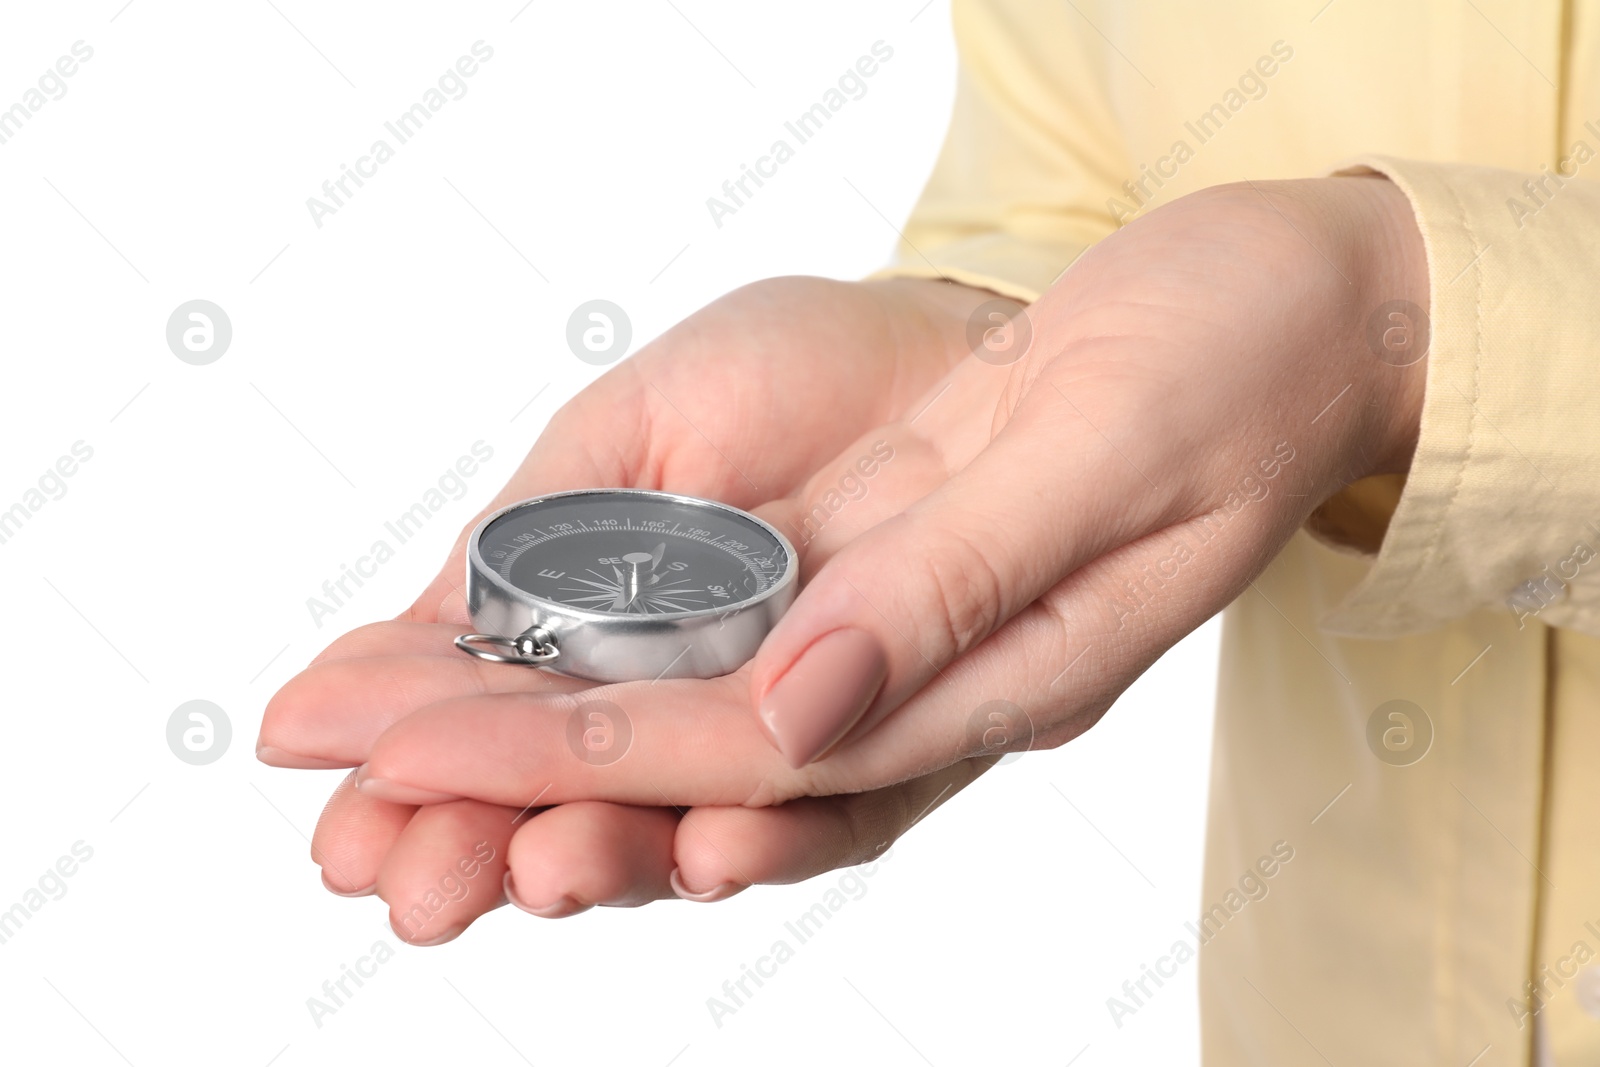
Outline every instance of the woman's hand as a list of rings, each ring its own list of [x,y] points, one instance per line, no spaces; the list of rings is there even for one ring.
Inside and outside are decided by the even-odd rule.
[[[1361,476],[1407,469],[1418,431],[1424,367],[1379,358],[1366,339],[1369,314],[1392,300],[1428,306],[1424,251],[1404,195],[1382,178],[1342,178],[1217,187],[1144,216],[1091,250],[1030,310],[1032,342],[987,414],[984,446],[941,484],[839,549],[809,583],[748,668],[720,680],[611,684],[574,695],[471,696],[436,703],[397,723],[373,743],[364,775],[440,795],[512,803],[540,791],[550,802],[601,798],[637,803],[769,805],[804,797],[875,790],[950,767],[986,749],[983,707],[1000,699],[1017,707],[1035,746],[1056,746],[1084,731],[1167,648],[1244,591],[1320,501]],[[597,769],[563,755],[564,716],[580,699],[616,704],[632,719],[633,746],[625,763]]]
[[[791,489],[862,429],[895,416],[965,355],[966,317],[990,295],[938,282],[838,283],[815,279],[780,279],[740,289],[693,316],[588,388],[559,412],[514,478],[484,512],[538,493],[599,485],[668,488],[754,507]],[[531,811],[536,795],[506,806],[467,801],[428,806],[374,796],[381,782],[358,794],[349,778],[331,798],[317,829],[312,851],[329,890],[353,896],[376,891],[389,902],[396,931],[417,944],[446,941],[478,915],[503,902],[502,878],[518,903],[543,915],[570,914],[594,903],[633,904],[674,894],[710,900],[757,881],[794,881],[867,858],[888,842],[852,828],[881,823],[878,812],[918,800],[920,785],[776,812],[706,809],[682,817],[674,809],[589,802]],[[450,698],[491,693],[581,694],[590,683],[465,657],[450,642],[469,625],[460,588],[465,532],[441,571],[402,619],[361,628],[336,641],[272,700],[263,721],[258,753],[264,762],[287,767],[348,767],[363,763],[374,738],[415,709]],[[464,893],[439,893],[441,878],[464,861],[474,877],[450,879]]]
[[[917,693],[989,692],[1020,704],[1033,720],[1039,745],[1056,746],[1083,732],[1167,648],[1246,590],[1316,506],[1355,479],[1408,469],[1418,436],[1425,369],[1416,348],[1403,360],[1380,345],[1393,326],[1383,305],[1429,306],[1425,253],[1408,201],[1396,185],[1376,176],[1231,185],[1188,196],[1097,244],[1029,313],[1034,340],[994,412],[993,442],[945,485],[839,553],[769,636],[754,661],[751,698],[775,744],[793,767],[805,766],[845,735],[857,741]],[[923,770],[961,752],[960,722],[931,723],[908,709],[891,740],[839,757],[846,780],[871,782]],[[887,668],[858,671],[847,696],[836,665],[851,659]],[[995,635],[994,651],[962,659]]]

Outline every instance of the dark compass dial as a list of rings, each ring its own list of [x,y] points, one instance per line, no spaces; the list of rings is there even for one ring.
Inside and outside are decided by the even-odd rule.
[[[508,583],[527,594],[577,610],[608,614],[671,615],[727,611],[767,592],[784,575],[790,562],[787,547],[769,528],[738,511],[705,502],[640,491],[602,490],[543,498],[507,512],[484,530],[478,546],[484,563]]]

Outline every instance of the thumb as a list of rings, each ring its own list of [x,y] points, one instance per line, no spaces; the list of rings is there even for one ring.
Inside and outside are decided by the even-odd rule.
[[[752,695],[760,723],[777,749],[796,768],[815,761],[853,730],[863,733],[1068,574],[1103,554],[1176,519],[1177,476],[1160,488],[1136,463],[1138,447],[1108,439],[1056,386],[1041,380],[981,454],[934,491],[845,546],[823,566],[767,638],[753,660]]]
[[[636,448],[629,435],[610,433],[601,448],[592,424],[586,432],[566,425],[567,420],[558,412],[503,488],[461,530],[439,572],[399,618],[406,621],[470,625],[465,589],[465,559],[470,535],[483,518],[508,505],[530,497],[569,489],[632,485],[637,475]]]

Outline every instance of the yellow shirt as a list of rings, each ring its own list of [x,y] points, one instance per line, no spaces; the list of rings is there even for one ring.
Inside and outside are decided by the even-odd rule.
[[[889,275],[936,274],[1031,301],[1087,247],[1139,212],[1205,186],[1243,179],[1310,177],[1361,164],[1388,174],[1410,197],[1428,248],[1431,342],[1420,444],[1409,476],[1359,482],[1326,504],[1225,617],[1203,913],[1211,916],[1201,954],[1202,1040],[1208,1063],[1271,1066],[1600,1064],[1600,953],[1600,857],[1587,821],[1600,817],[1600,309],[1600,1],[1445,0],[1217,0],[1200,6],[1105,0],[954,0],[961,69],[950,134]],[[1242,907],[1258,880],[1270,878],[1271,895]]]

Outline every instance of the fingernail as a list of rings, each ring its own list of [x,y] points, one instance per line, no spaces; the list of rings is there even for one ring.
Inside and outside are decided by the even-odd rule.
[[[434,937],[426,940],[419,940],[407,942],[414,947],[432,947],[444,944],[457,938],[465,929],[465,925],[451,926]]]
[[[682,882],[678,868],[674,868],[669,877],[669,884],[674,893],[681,899],[704,903],[715,902],[728,898],[742,890],[744,886],[731,882],[724,883],[705,891],[695,892],[688,889]]]
[[[332,883],[327,876],[326,872],[322,872],[321,877],[322,883],[329,892],[342,897],[355,898],[373,895],[376,891],[376,882],[362,889],[352,891],[339,888]]]
[[[830,632],[811,644],[766,693],[759,706],[759,718],[778,751],[796,769],[813,761],[838,742],[861,717],[881,687],[887,671],[887,660],[875,637],[858,629],[846,628]]]
[[[351,765],[346,762],[328,760],[304,756],[271,746],[258,744],[256,748],[256,758],[263,763],[275,767],[291,769],[332,769],[347,768]]]
[[[394,803],[420,805],[440,803],[461,799],[455,795],[416,788],[369,775],[367,764],[363,764],[356,772],[355,785],[360,794],[373,798]]]
[[[581,913],[590,909],[593,905],[582,904],[569,896],[562,896],[552,903],[541,907],[535,907],[528,904],[517,894],[512,874],[509,870],[503,878],[503,889],[508,901],[518,909],[542,918],[562,918]]]

